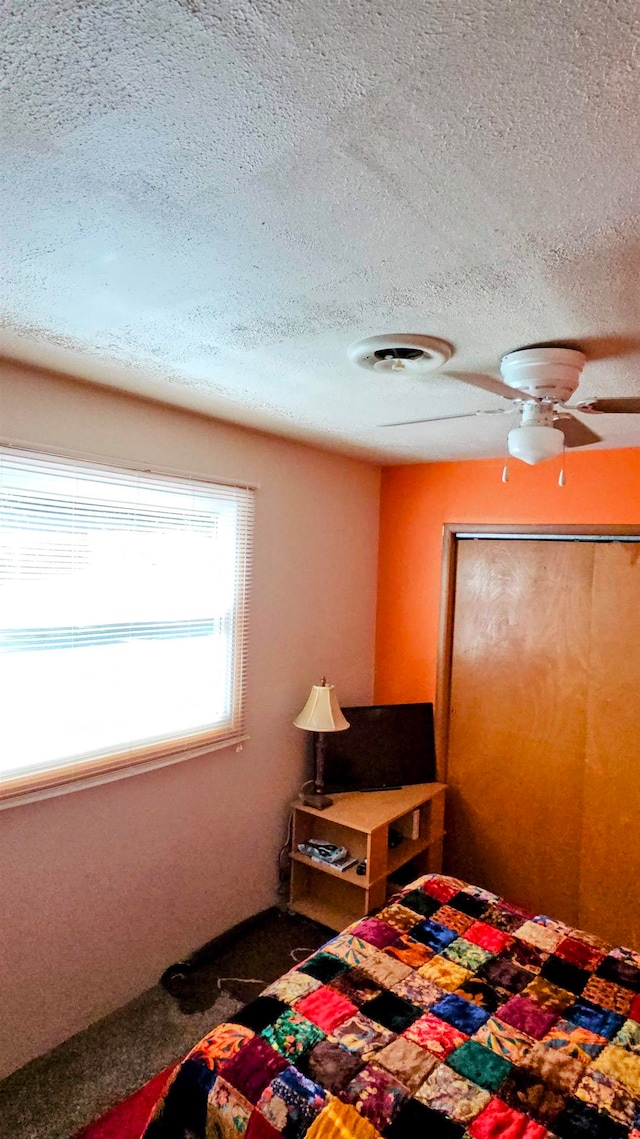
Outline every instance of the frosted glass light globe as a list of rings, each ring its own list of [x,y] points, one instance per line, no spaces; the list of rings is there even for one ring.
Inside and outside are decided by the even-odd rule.
[[[508,436],[508,448],[510,455],[527,463],[533,465],[558,456],[562,453],[564,445],[564,432],[550,426],[536,425],[526,425],[512,429]]]

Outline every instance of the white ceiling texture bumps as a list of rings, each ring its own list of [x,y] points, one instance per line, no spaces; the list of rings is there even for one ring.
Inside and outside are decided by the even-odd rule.
[[[394,0],[235,0],[34,0],[2,4],[2,322],[0,352],[246,424],[386,461],[454,459],[504,453],[509,415],[382,429],[383,423],[500,407],[500,397],[454,379],[467,372],[498,375],[501,354],[548,340],[580,345],[589,358],[576,399],[640,394],[640,80],[640,10],[636,0]],[[348,360],[348,346],[364,337],[393,332],[429,334],[451,342],[455,353],[441,371],[417,375],[362,370]],[[589,420],[608,446],[640,445],[640,418],[623,415]]]

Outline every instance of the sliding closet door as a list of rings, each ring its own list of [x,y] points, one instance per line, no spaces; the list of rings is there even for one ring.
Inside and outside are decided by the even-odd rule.
[[[640,948],[640,544],[609,543],[597,546],[595,555],[591,643],[591,678],[588,695],[588,725],[585,760],[584,803],[580,905],[580,927],[596,931],[608,941]]]
[[[547,912],[570,923],[577,923],[578,910],[591,599],[595,545],[578,541],[459,540],[458,544],[454,619],[447,782],[450,788],[446,865],[448,872],[480,884],[535,911]]]

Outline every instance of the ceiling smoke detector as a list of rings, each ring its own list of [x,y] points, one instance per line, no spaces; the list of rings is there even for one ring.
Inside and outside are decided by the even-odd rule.
[[[348,353],[350,360],[361,367],[379,372],[400,373],[417,378],[424,374],[438,370],[449,360],[453,352],[452,346],[443,340],[417,334],[387,334],[367,338],[350,346]]]

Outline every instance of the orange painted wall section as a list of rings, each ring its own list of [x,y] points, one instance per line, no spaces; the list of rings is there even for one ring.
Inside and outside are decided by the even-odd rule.
[[[381,502],[375,698],[382,703],[434,700],[441,579],[442,528],[445,523],[596,524],[640,524],[640,448],[568,454],[566,462],[567,485],[558,487],[559,464],[551,461],[532,468],[512,460],[508,484],[501,481],[502,459],[390,467],[383,471]]]

